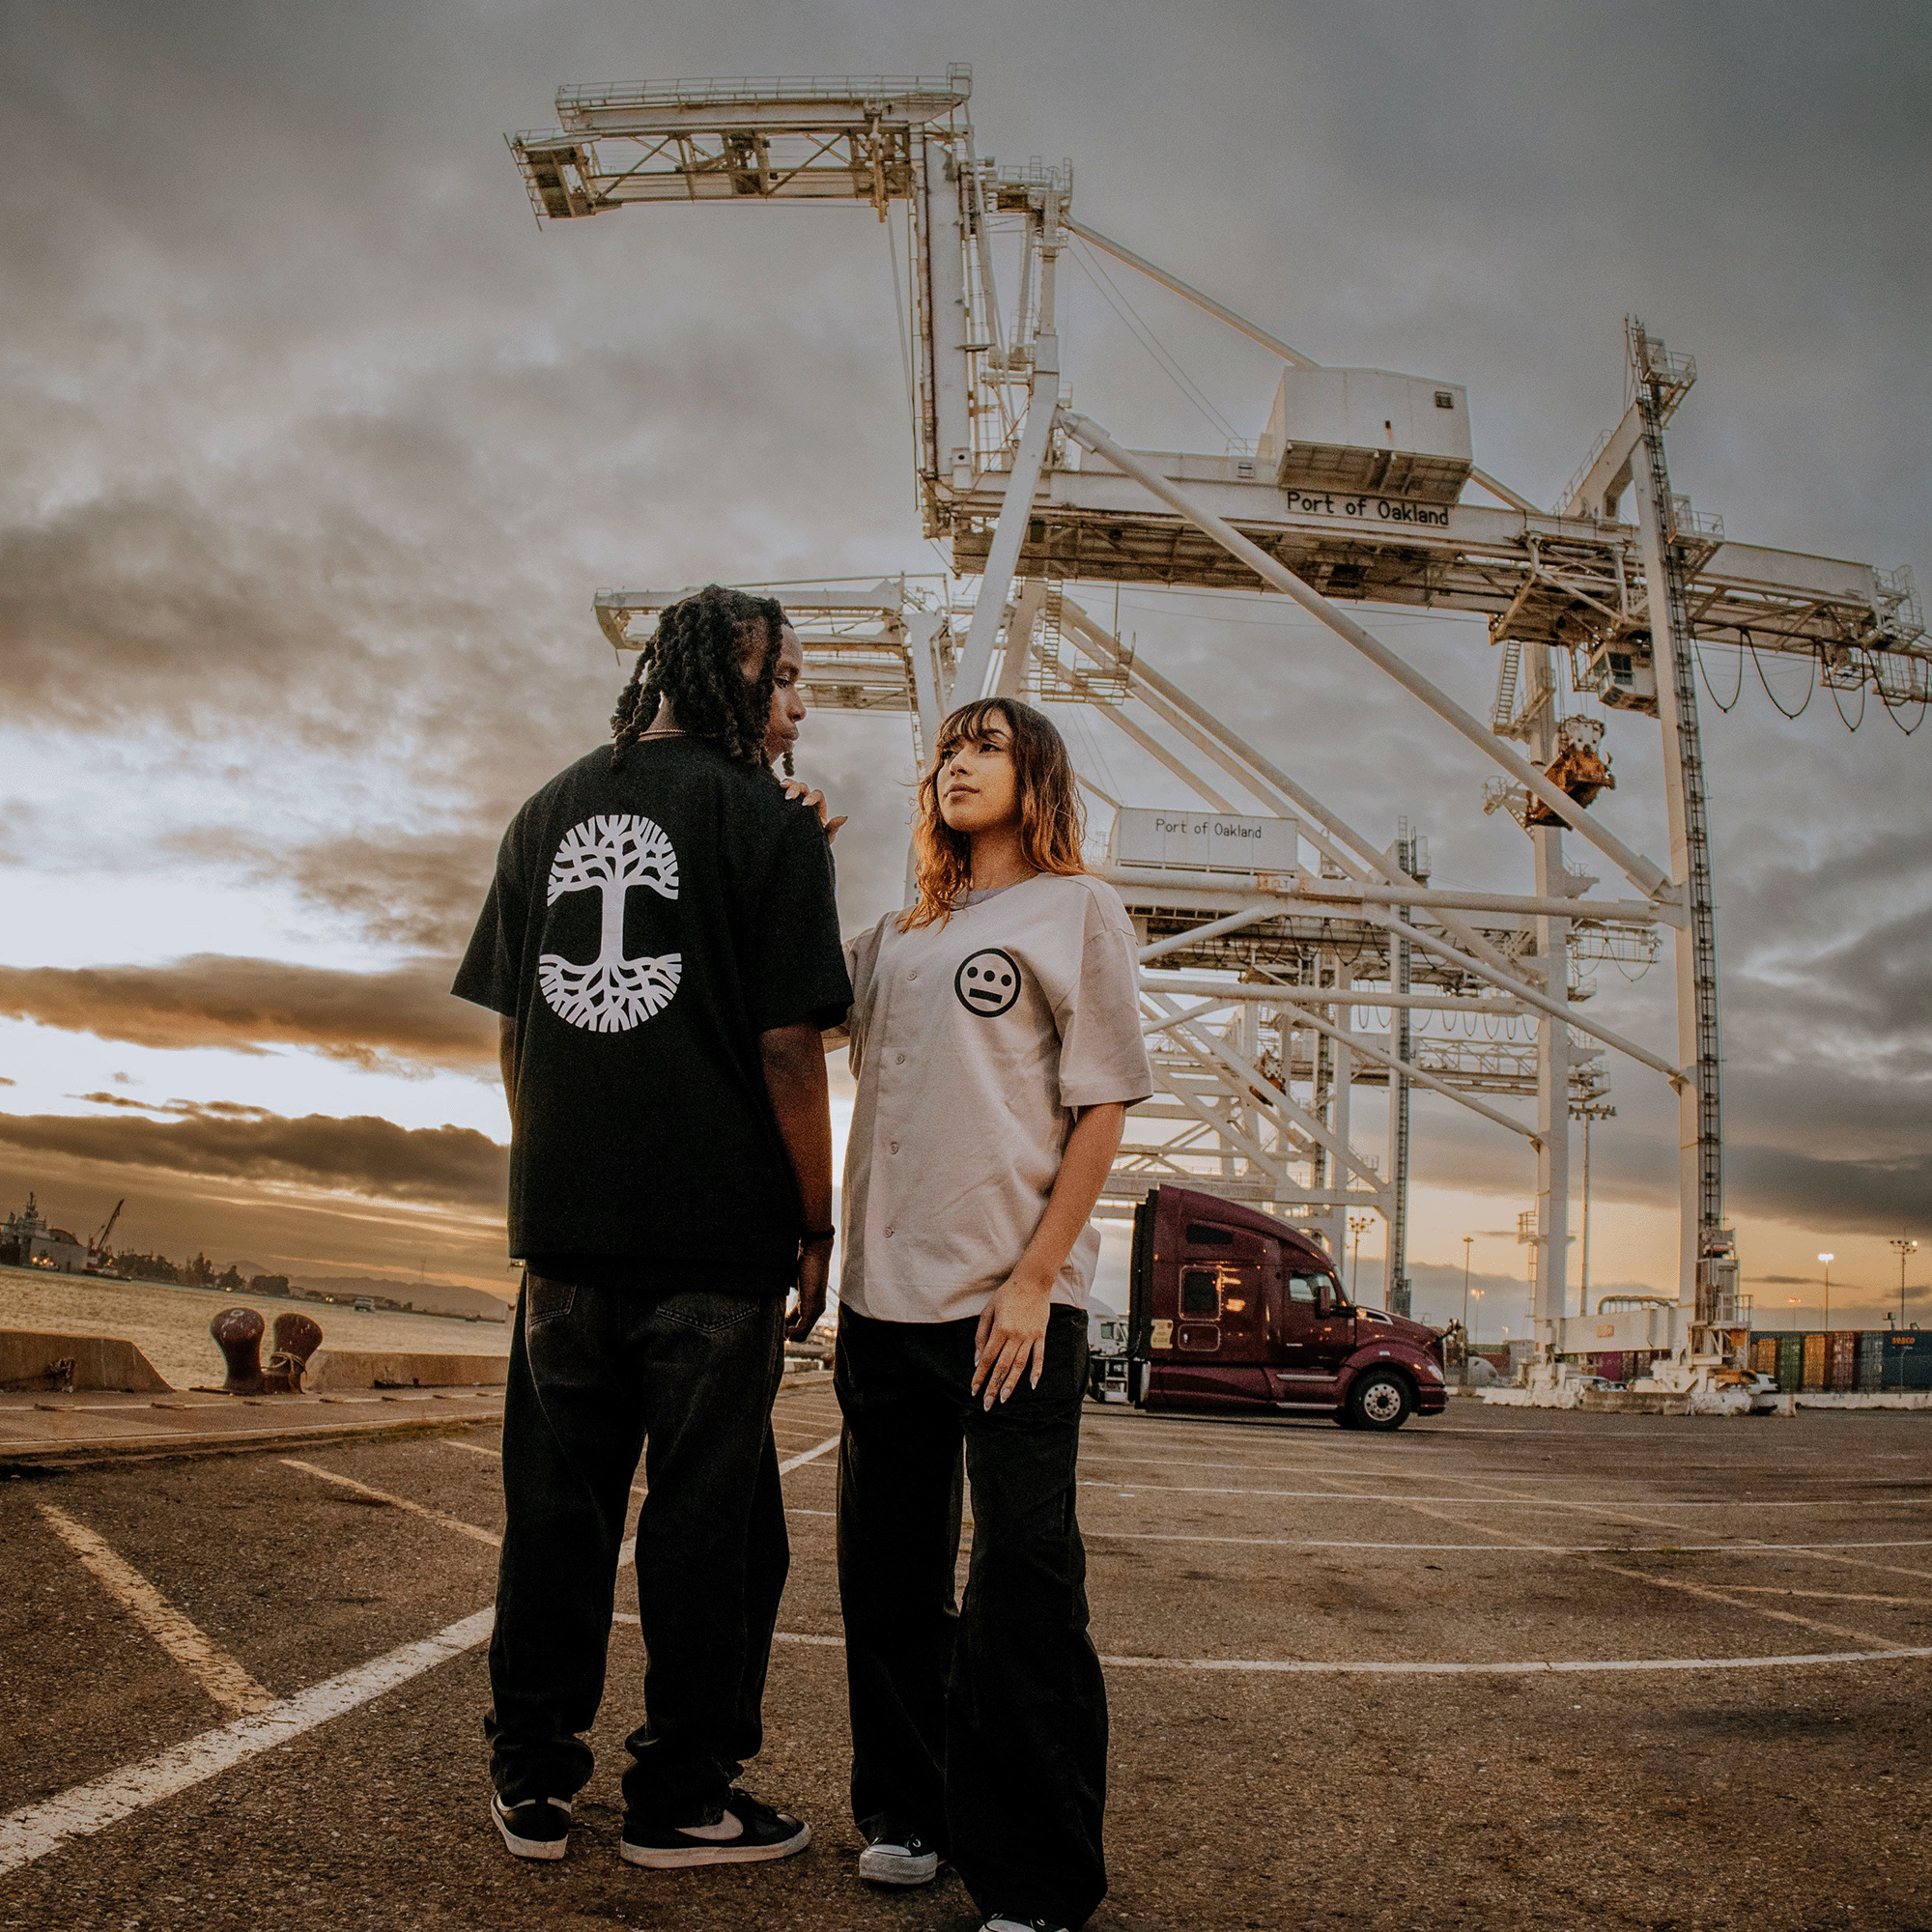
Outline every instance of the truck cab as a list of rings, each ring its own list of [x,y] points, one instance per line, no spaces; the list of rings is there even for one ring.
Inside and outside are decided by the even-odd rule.
[[[1287,1223],[1201,1192],[1163,1185],[1151,1191],[1136,1211],[1125,1368],[1126,1393],[1135,1406],[1151,1409],[1277,1411],[1328,1414],[1343,1426],[1385,1431],[1400,1428],[1411,1413],[1435,1414],[1447,1407],[1440,1335],[1428,1325],[1350,1304],[1326,1251]]]

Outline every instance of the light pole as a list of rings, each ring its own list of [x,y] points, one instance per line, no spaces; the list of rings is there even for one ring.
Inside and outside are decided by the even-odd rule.
[[[1463,1311],[1463,1324],[1465,1348],[1468,1336],[1470,1281],[1470,1260],[1473,1237],[1465,1236],[1462,1238],[1465,1250],[1464,1286]]]
[[[1906,1329],[1906,1271],[1909,1255],[1918,1247],[1918,1240],[1902,1236],[1890,1238],[1889,1243],[1899,1255],[1900,1290],[1898,1326],[1901,1332]]]
[[[1833,1253],[1820,1251],[1818,1258],[1824,1266],[1823,1312],[1823,1327],[1828,1333],[1830,1329],[1830,1265],[1834,1257]]]
[[[1370,1227],[1370,1217],[1350,1215],[1348,1224],[1353,1237],[1350,1279],[1350,1302],[1357,1299],[1357,1291],[1359,1256],[1359,1245],[1362,1234]]]
[[[1480,1319],[1480,1303],[1484,1291],[1475,1289],[1472,1293],[1476,1303],[1475,1316],[1476,1327],[1479,1332]],[[1476,1339],[1475,1333],[1471,1333],[1470,1344],[1472,1350]]]
[[[1586,1317],[1589,1313],[1590,1201],[1591,1195],[1591,1129],[1594,1122],[1616,1117],[1616,1109],[1605,1101],[1588,1101],[1571,1104],[1570,1117],[1582,1122],[1582,1201],[1580,1245],[1580,1314]]]

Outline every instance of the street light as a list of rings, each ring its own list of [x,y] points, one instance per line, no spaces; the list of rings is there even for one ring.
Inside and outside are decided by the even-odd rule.
[[[1830,1264],[1834,1258],[1834,1254],[1828,1252],[1819,1252],[1818,1260],[1825,1264],[1824,1281],[1824,1313],[1823,1325],[1826,1332],[1830,1331]]]
[[[1353,1237],[1350,1281],[1350,1301],[1357,1300],[1359,1247],[1361,1236],[1372,1225],[1368,1215],[1350,1215],[1348,1224]]]
[[[1462,1238],[1465,1249],[1464,1289],[1463,1310],[1463,1323],[1465,1345],[1468,1338],[1470,1260],[1473,1237],[1465,1236]]]
[[[1589,1315],[1590,1216],[1591,1187],[1591,1130],[1594,1123],[1617,1117],[1615,1107],[1599,1100],[1586,1102],[1572,1102],[1569,1111],[1570,1118],[1582,1122],[1582,1209],[1580,1267],[1581,1315]]]
[[[1480,1301],[1484,1293],[1484,1290],[1473,1290],[1472,1293],[1477,1305],[1475,1312],[1476,1331],[1471,1332],[1470,1345],[1473,1349],[1480,1324]]]
[[[1906,1329],[1906,1270],[1909,1255],[1918,1249],[1918,1241],[1901,1236],[1900,1237],[1890,1237],[1889,1244],[1899,1253],[1900,1293],[1898,1326],[1901,1332]]]

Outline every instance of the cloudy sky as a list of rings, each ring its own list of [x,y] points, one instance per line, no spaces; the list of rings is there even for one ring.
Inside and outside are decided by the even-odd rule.
[[[0,10],[0,1200],[27,1192],[83,1233],[127,1194],[121,1240],[320,1273],[416,1270],[506,1289],[498,1203],[506,1124],[485,1019],[443,994],[505,819],[525,794],[600,737],[620,672],[590,619],[594,587],[937,569],[914,515],[891,254],[865,209],[659,209],[538,230],[500,135],[549,122],[558,83],[677,75],[973,70],[980,153],[1074,157],[1077,212],[1322,358],[1466,382],[1480,464],[1548,502],[1621,408],[1621,318],[1633,310],[1701,370],[1670,437],[1673,481],[1740,538],[1932,573],[1926,249],[1932,26],[1914,4],[1296,4],[1296,0],[799,0],[783,9],[726,0],[340,0],[331,5],[14,0]],[[1908,739],[1876,706],[1853,734],[1823,693],[1786,723],[1748,666],[1735,710],[1706,706],[1725,997],[1730,1199],[1762,1321],[1818,1303],[1819,1249],[1833,1250],[1833,1311],[1875,1320],[1900,1228],[1932,1237],[1932,730]],[[1525,841],[1480,811],[1481,761],[1325,638],[1258,602],[1127,592],[1120,620],[1139,648],[1365,828],[1427,830],[1438,883],[1523,883]],[[1532,1192],[1526,1160],[1419,1100],[1415,1270],[1437,1313],[1460,1294],[1466,1234],[1491,1332],[1523,1314],[1514,1219]],[[1671,1269],[1674,1114],[1664,1091],[1626,1064],[1597,1151],[1592,1278],[1662,1285]],[[848,930],[895,903],[904,810],[902,726],[835,716],[809,724],[805,767],[856,814],[839,852]],[[1132,445],[1219,450],[1220,438],[1074,270],[1063,329],[1076,404]],[[1218,412],[1251,435],[1263,424],[1278,364],[1146,286],[1132,299]],[[1382,632],[1479,712],[1494,676],[1481,622],[1405,618]],[[1617,719],[1609,823],[1653,853],[1664,846],[1654,724]],[[1668,972],[1630,984],[1603,966],[1596,1012],[1661,1043],[1670,1038]],[[1090,719],[1087,742],[1136,803],[1181,803],[1179,790]],[[1771,670],[1787,709],[1806,681]]]

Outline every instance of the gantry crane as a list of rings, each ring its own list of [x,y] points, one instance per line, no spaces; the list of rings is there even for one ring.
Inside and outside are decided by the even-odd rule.
[[[1662,433],[1696,373],[1636,323],[1628,324],[1629,409],[1548,512],[1475,466],[1463,386],[1382,371],[1329,368],[1072,215],[1072,165],[1004,168],[975,148],[966,67],[941,77],[662,81],[558,92],[558,128],[510,142],[540,217],[569,220],[651,202],[829,201],[906,223],[917,461],[924,529],[980,586],[970,610],[897,579],[865,589],[787,592],[820,706],[908,712],[918,753],[949,704],[992,691],[1090,707],[1188,786],[1204,810],[1148,811],[1111,794],[1084,760],[1081,781],[1113,818],[1106,864],[1141,932],[1145,1013],[1161,1087],[1122,1150],[1109,1195],[1125,1203],[1161,1179],[1183,1179],[1300,1220],[1341,1259],[1349,1212],[1371,1207],[1388,1222],[1385,1298],[1405,1310],[1408,1092],[1435,1091],[1530,1143],[1536,1163],[1534,1317],[1546,1357],[1605,1348],[1662,1349],[1690,1378],[1735,1348],[1736,1261],[1722,1210],[1717,962],[1692,655],[1700,640],[1813,658],[1826,682],[1905,707],[1932,698],[1932,660],[1907,573],[1738,544],[1670,489]],[[1292,598],[1499,768],[1485,800],[1525,826],[1534,875],[1529,893],[1454,892],[1431,886],[1426,839],[1403,825],[1392,841],[1358,829],[1132,651],[1068,591],[1081,582],[1248,589]],[[1075,239],[1155,279],[1278,355],[1284,365],[1265,429],[1217,454],[1133,450],[1074,411],[1064,384],[1055,297],[1059,259]],[[1678,1304],[1600,1322],[1568,1312],[1569,1118],[1605,1092],[1607,1051],[1672,1084],[1682,1120]],[[1497,661],[1496,694],[1487,720],[1469,713],[1340,607],[1349,603],[1484,614]],[[1563,711],[1564,671],[1571,689],[1615,713],[1660,719],[1671,838],[1667,866],[1629,846],[1592,804],[1614,783],[1599,749],[1604,721]],[[1588,1012],[1590,960],[1647,963],[1671,932],[1680,1026],[1672,1051],[1623,1037]],[[596,616],[613,646],[633,645],[675,589],[599,591]],[[1388,1087],[1388,1146],[1367,1153],[1350,1137],[1351,1090]],[[1568,836],[1629,884],[1617,898],[1565,857]],[[1534,1094],[1534,1127],[1481,1096]],[[1003,253],[1016,298],[1003,308],[994,270]]]

